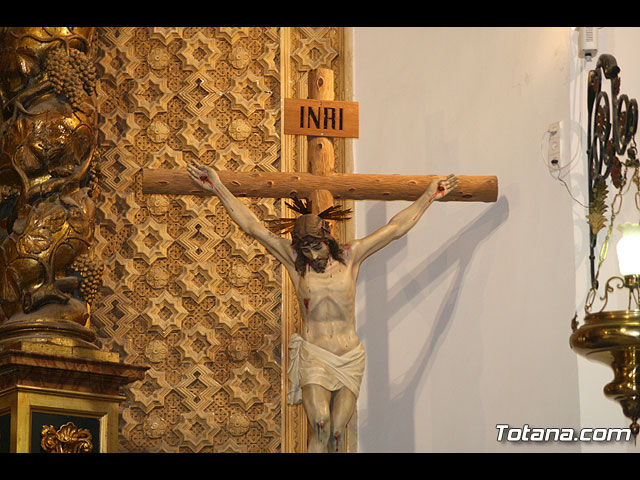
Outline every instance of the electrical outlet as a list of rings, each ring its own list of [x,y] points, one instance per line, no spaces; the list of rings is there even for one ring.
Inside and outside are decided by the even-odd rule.
[[[548,133],[548,167],[554,170],[561,168],[561,155],[562,151],[561,130],[561,122],[560,121],[549,124]]]
[[[598,27],[579,27],[578,31],[579,33],[579,57],[584,58],[589,62],[598,53]]]

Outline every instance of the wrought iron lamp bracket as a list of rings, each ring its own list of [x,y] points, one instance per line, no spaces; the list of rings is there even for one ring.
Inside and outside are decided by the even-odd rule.
[[[603,54],[598,59],[595,69],[589,72],[587,97],[588,109],[588,132],[587,145],[589,200],[590,246],[590,268],[592,288],[598,289],[598,281],[596,273],[595,252],[599,230],[603,228],[606,222],[604,215],[606,210],[607,182],[610,178],[615,187],[621,189],[624,178],[622,174],[625,168],[638,168],[637,152],[634,137],[637,130],[638,118],[638,102],[624,94],[620,95],[620,70],[613,55]],[[610,80],[611,100],[606,92],[602,90],[603,77]],[[626,151],[629,160],[621,162],[618,157],[624,155]]]
[[[587,97],[588,107],[588,134],[587,141],[589,212],[587,217],[590,228],[590,264],[591,286],[586,298],[584,323],[579,327],[576,314],[571,322],[570,346],[577,354],[612,367],[614,378],[604,389],[605,396],[619,403],[625,416],[631,420],[630,431],[636,437],[640,431],[640,341],[640,275],[613,276],[605,282],[603,295],[599,298],[603,303],[595,313],[591,311],[598,292],[600,271],[609,249],[614,223],[621,209],[623,196],[635,184],[635,206],[640,212],[640,178],[635,137],[638,121],[638,105],[636,100],[620,94],[620,70],[614,57],[610,55],[600,55],[595,69],[589,72]],[[614,291],[627,288],[629,297],[626,310],[605,310]],[[595,251],[600,231],[606,228],[606,232],[596,264]],[[609,80],[611,85],[611,97],[602,90],[603,78]],[[615,188],[615,194],[607,206],[609,183]],[[609,218],[604,215],[610,207]],[[626,153],[627,159],[620,160]]]

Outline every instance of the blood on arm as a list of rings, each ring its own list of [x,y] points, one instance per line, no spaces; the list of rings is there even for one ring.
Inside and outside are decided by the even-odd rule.
[[[436,190],[431,196],[428,201],[429,204],[438,196],[442,194],[446,189],[444,185],[440,182]],[[418,213],[415,217],[414,215],[413,221],[417,220],[421,214],[422,213]]]
[[[216,195],[220,196],[218,189],[215,187],[210,178],[206,174],[202,173],[203,174],[200,174],[199,178],[202,183],[208,183],[212,188],[216,194]],[[227,207],[230,212],[233,212],[233,208],[229,206]]]

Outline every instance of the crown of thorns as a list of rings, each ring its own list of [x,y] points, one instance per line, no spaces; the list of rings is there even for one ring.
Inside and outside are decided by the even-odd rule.
[[[271,220],[267,222],[269,230],[274,233],[281,234],[291,233],[294,229],[297,218],[281,218],[279,219]],[[352,209],[343,209],[333,205],[316,215],[323,220],[344,221],[349,219]],[[288,207],[301,215],[307,215],[312,214],[312,200],[302,200],[297,198],[293,198],[293,204],[285,202]]]

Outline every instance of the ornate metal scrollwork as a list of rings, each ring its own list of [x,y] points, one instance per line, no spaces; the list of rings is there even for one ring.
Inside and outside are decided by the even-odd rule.
[[[632,166],[637,163],[634,137],[638,122],[638,105],[636,99],[629,99],[627,95],[619,95],[620,85],[619,68],[613,55],[603,54],[598,59],[595,69],[589,72],[587,101],[588,105],[588,141],[587,154],[588,158],[589,212],[588,219],[590,226],[590,260],[592,288],[597,289],[598,285],[595,263],[595,251],[598,233],[606,224],[605,211],[606,213],[607,181],[610,177],[614,187],[620,189],[624,180],[622,172],[624,166]],[[611,82],[611,98],[602,90],[603,76]],[[622,163],[618,157],[624,155],[626,151],[630,159]]]
[[[88,429],[78,428],[72,421],[62,425],[58,431],[51,425],[43,425],[41,432],[41,447],[45,453],[91,453],[93,449],[92,436]]]
[[[604,387],[605,396],[620,403],[625,416],[631,419],[630,429],[635,438],[640,431],[638,421],[640,414],[639,363],[640,313],[638,291],[640,284],[640,275],[632,274],[611,277],[606,282],[601,300],[603,304],[596,313],[590,311],[597,296],[600,268],[607,256],[616,217],[621,209],[623,195],[633,183],[636,187],[635,198],[636,207],[640,207],[640,178],[635,136],[638,120],[638,106],[636,100],[631,100],[625,95],[619,95],[620,83],[618,67],[615,58],[610,55],[600,55],[595,69],[589,73],[588,86],[588,158],[590,243],[591,287],[586,299],[584,324],[578,328],[575,318],[572,322],[571,348],[583,357],[611,366],[615,379]],[[611,310],[607,305],[614,292],[625,288],[629,290],[627,310]],[[598,234],[607,223],[606,236],[602,243],[597,266],[594,253]],[[611,184],[616,192],[610,204],[609,218],[604,218],[607,207],[606,200]],[[611,81],[611,100],[601,89],[603,76]],[[627,154],[627,158],[622,162],[618,157]]]
[[[622,277],[615,276],[608,279],[605,285],[604,293],[601,299],[603,303],[600,311],[604,311],[608,302],[609,298],[609,294],[613,293],[616,289],[614,288],[621,289],[625,287],[624,280]],[[617,286],[614,287],[612,284],[614,282],[618,282]]]
[[[100,268],[91,258],[95,222],[97,121],[97,111],[94,101],[96,74],[89,56],[93,29],[66,27],[1,27],[0,32],[0,93],[2,120],[0,132],[0,341],[25,335],[71,336],[81,344],[92,344],[95,334],[88,329],[88,305],[95,294]]]

